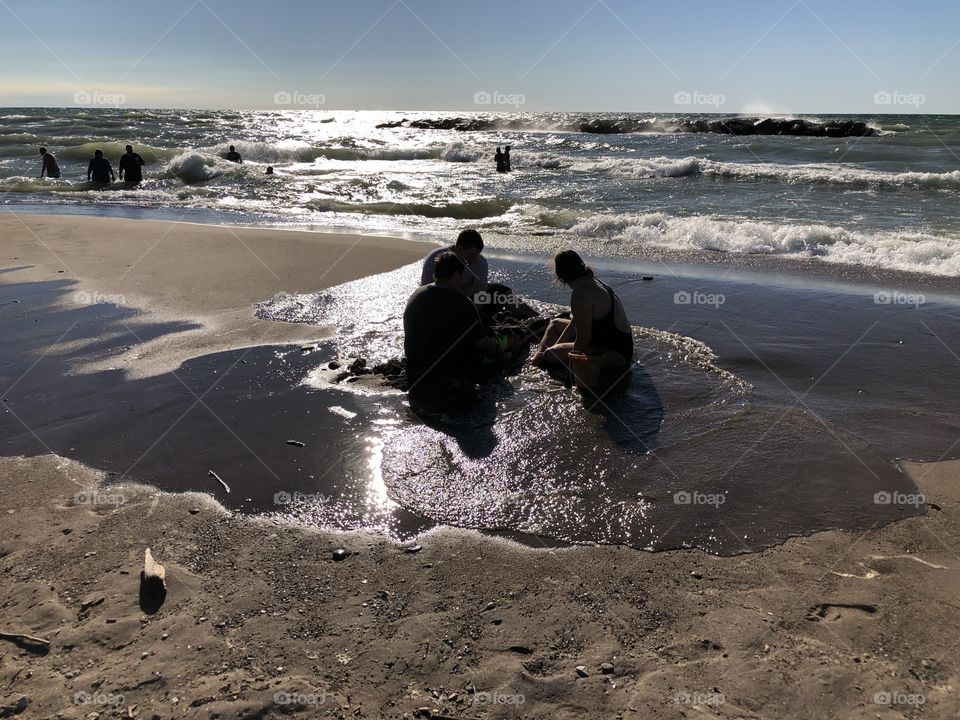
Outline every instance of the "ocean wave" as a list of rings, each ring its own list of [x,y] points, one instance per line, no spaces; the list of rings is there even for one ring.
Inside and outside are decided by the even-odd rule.
[[[93,157],[96,150],[102,150],[105,156],[113,162],[117,162],[125,152],[125,148],[128,142],[122,141],[106,142],[90,141],[58,149],[53,148],[54,153],[59,157],[82,160],[88,160]],[[182,150],[174,148],[157,147],[143,144],[134,144],[134,151],[142,156],[146,163],[151,164],[169,160],[178,155]]]
[[[960,170],[941,172],[918,172],[912,171],[896,172],[873,170],[844,164],[812,164],[738,163],[722,162],[696,157],[680,158],[655,157],[651,158],[609,158],[597,161],[577,161],[571,166],[574,171],[604,173],[639,179],[668,177],[707,176],[752,180],[771,180],[793,184],[813,183],[868,187],[883,187],[937,189],[960,189]]]
[[[646,247],[745,254],[783,255],[816,258],[823,261],[949,276],[960,276],[960,238],[906,232],[858,233],[840,227],[812,224],[787,224],[719,219],[706,216],[677,217],[655,213],[640,215],[592,215],[578,220],[568,227],[571,233],[582,237],[602,240],[608,248],[621,255]]]
[[[306,206],[314,211],[327,212],[361,213],[372,215],[400,215],[419,216],[431,218],[450,218],[466,220],[477,220],[505,215],[514,204],[510,200],[490,198],[434,205],[418,203],[392,203],[384,202],[356,204],[330,199],[314,199],[307,202]]]
[[[208,181],[227,172],[238,170],[240,166],[216,156],[209,155],[194,151],[187,151],[176,156],[167,163],[161,175],[168,177],[175,177],[188,184]]]
[[[232,143],[245,160],[262,163],[311,163],[320,159],[343,161],[383,160],[388,161],[421,160],[442,160],[450,162],[472,162],[480,158],[480,151],[468,148],[461,142],[425,147],[380,147],[376,148],[332,146],[322,145],[318,146],[305,143],[276,143],[239,141]],[[214,155],[225,156],[229,148],[229,143],[200,149]]]

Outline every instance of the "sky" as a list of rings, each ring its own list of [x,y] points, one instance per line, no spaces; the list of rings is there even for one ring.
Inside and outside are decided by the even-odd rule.
[[[70,106],[78,104],[136,107],[272,109],[340,109],[778,113],[960,113],[960,3],[955,0],[740,0],[684,0],[680,2],[636,0],[356,0],[348,2],[325,0],[124,0],[0,0],[0,106]]]

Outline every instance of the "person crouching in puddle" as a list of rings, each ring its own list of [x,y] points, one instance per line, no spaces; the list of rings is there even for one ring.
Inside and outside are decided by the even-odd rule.
[[[548,325],[541,342],[531,358],[531,363],[538,366],[564,368],[569,367],[571,353],[580,356],[602,357],[601,369],[626,370],[633,358],[633,338],[630,324],[621,302],[613,290],[595,277],[592,269],[584,263],[580,256],[573,250],[564,250],[557,253],[554,259],[556,279],[571,288],[571,319],[556,318]]]

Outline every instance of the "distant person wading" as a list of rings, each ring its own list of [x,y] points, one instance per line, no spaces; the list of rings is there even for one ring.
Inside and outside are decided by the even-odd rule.
[[[40,147],[40,154],[42,158],[42,164],[40,176],[42,178],[46,173],[46,176],[53,179],[57,179],[61,177],[61,172],[55,157],[53,154],[48,152],[46,148]]]
[[[116,178],[111,163],[104,156],[102,150],[97,149],[94,156],[89,162],[87,174],[87,180],[103,184],[108,184]]]
[[[118,166],[120,180],[133,184],[141,182],[143,178],[142,174],[143,158],[138,154],[133,152],[133,147],[127,144],[125,153],[120,159]]]
[[[231,145],[229,147],[229,151],[225,156],[227,160],[237,163],[242,164],[243,162],[241,155],[235,150],[235,146]]]

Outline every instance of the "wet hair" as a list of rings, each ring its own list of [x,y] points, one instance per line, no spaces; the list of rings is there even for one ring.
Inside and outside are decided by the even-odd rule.
[[[95,151],[95,157],[99,158],[104,156],[102,150],[98,149],[96,150]]]
[[[459,234],[456,242],[456,246],[463,249],[476,249],[482,251],[484,247],[484,243],[480,234],[476,229],[470,228],[464,230]]]
[[[41,147],[40,149],[40,153],[45,154],[47,151],[48,150],[44,147]]]
[[[593,277],[593,270],[587,265],[584,262],[577,252],[568,249],[557,252],[554,259],[555,267],[555,273],[558,280],[564,283],[570,283],[584,276]]]
[[[234,145],[230,145],[229,148],[230,151],[234,151],[235,150],[235,146]]]
[[[452,252],[445,252],[438,256],[435,261],[434,276],[436,280],[445,280],[451,278],[459,272],[463,272],[464,268],[463,262],[457,255]]]

